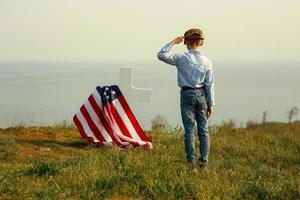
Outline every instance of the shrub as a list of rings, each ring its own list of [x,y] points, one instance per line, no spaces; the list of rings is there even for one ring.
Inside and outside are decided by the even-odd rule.
[[[223,121],[221,126],[214,131],[216,131],[225,133],[228,132],[234,132],[236,128],[236,120],[232,119],[229,119],[229,121]]]
[[[246,125],[247,129],[256,129],[259,125],[257,122],[250,120],[249,120]]]
[[[292,120],[293,117],[297,115],[299,111],[298,107],[295,107],[295,106],[291,108],[292,109],[287,111],[288,119],[288,123],[291,124]]]
[[[212,134],[217,134],[221,132],[222,128],[222,126],[220,125],[211,125],[213,126],[209,126],[209,133]]]
[[[265,124],[267,119],[268,112],[266,109],[263,113],[262,124]]]
[[[151,130],[154,132],[167,132],[170,127],[170,126],[167,119],[163,116],[162,115],[158,115],[152,119],[151,120]]]

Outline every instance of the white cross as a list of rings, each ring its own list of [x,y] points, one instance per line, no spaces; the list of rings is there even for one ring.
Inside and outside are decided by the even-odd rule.
[[[133,69],[134,68],[128,67],[120,67],[119,74],[119,86],[123,94],[128,102],[147,102],[151,101],[152,93],[152,89],[139,88],[135,88],[132,83]]]

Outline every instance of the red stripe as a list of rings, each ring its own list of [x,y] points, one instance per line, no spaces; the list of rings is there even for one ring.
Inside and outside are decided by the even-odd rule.
[[[118,144],[120,144],[116,139],[113,133],[113,131],[108,121],[104,118],[103,113],[104,115],[104,111],[101,110],[96,102],[96,101],[92,95],[88,99],[91,104],[93,109],[96,113],[105,129],[112,139],[114,143],[115,141]]]
[[[131,144],[135,147],[139,147],[141,145],[137,142],[131,142]]]
[[[105,118],[104,119],[103,113],[96,102],[93,96],[91,95],[88,100],[89,100],[90,103],[93,109],[97,115],[103,126],[108,133],[111,137],[113,140],[113,131]]]
[[[87,138],[87,136],[83,128],[83,127],[78,118],[77,115],[74,115],[73,120],[75,124],[78,128],[80,133],[83,138]]]
[[[87,122],[91,130],[99,141],[102,142],[106,141],[105,140],[100,131],[96,126],[90,116],[88,112],[85,107],[86,106],[82,106],[80,109],[80,110]]]
[[[87,134],[86,134],[82,125],[77,116],[78,115],[74,115],[73,120],[76,126],[77,126],[82,137],[82,138],[87,139],[90,143],[95,144],[96,144],[93,139],[93,138],[87,136]]]
[[[114,105],[112,104],[110,104],[111,111],[115,120],[116,120],[116,122],[120,129],[123,135],[124,135],[130,138],[133,138],[127,128],[125,124],[117,111]]]
[[[118,99],[120,103],[128,117],[134,128],[141,139],[143,141],[149,141],[148,137],[146,135],[140,126],[137,120],[131,110],[129,106],[124,97],[124,95],[123,97],[122,95],[118,97]]]
[[[117,111],[114,105],[112,104],[110,104],[110,107],[113,115],[119,127],[123,134],[123,135],[127,135],[126,136],[133,139],[124,122]],[[132,142],[126,141],[129,142],[131,144],[135,147],[137,147],[141,145],[137,142]]]
[[[117,126],[118,126],[121,132],[121,134],[126,136],[130,138],[132,138],[123,121],[117,112],[114,106],[115,105],[110,104],[106,104],[105,108],[106,107],[107,107],[111,116],[111,113],[113,118],[117,124],[114,125]],[[134,142],[130,142],[121,138],[120,139],[124,142],[129,142],[131,144],[135,146]]]
[[[113,126],[114,128],[113,127],[114,131],[116,131],[115,128],[116,130],[115,126],[118,126],[115,121],[114,117],[113,117],[110,104],[106,103],[108,104],[105,104],[104,109],[106,109],[109,119],[110,117],[111,124],[110,122],[112,128]],[[122,142],[127,142],[127,141],[123,139],[118,137]]]
[[[106,104],[104,109],[98,105],[98,103],[92,94],[88,99],[88,101],[91,105],[91,107],[95,112],[97,116],[97,122],[93,121],[84,104],[80,109],[80,111],[83,116],[85,121],[81,123],[78,118],[78,115],[75,115],[73,118],[74,123],[76,124],[82,137],[88,139],[89,143],[96,144],[93,138],[88,136],[88,134],[93,134],[100,142],[96,143],[103,143],[105,140],[101,132],[102,128],[103,127],[110,136],[115,144],[120,145],[118,146],[125,147],[129,145],[123,145],[119,142],[127,142],[135,147],[142,146],[135,140],[134,142],[130,142],[119,137],[116,133],[117,130],[120,130],[122,135],[123,135],[134,140],[131,135],[125,123],[122,118],[119,114],[114,104]],[[142,129],[130,108],[124,97],[125,96],[120,95],[118,99],[130,122],[139,136],[143,142],[149,142],[148,138]],[[91,132],[91,133],[85,132],[83,126],[88,126]],[[102,127],[98,129],[95,123],[99,124]]]

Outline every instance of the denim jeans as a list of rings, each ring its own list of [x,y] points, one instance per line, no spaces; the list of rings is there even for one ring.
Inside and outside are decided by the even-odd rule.
[[[210,139],[208,130],[207,107],[206,94],[204,89],[199,89],[195,90],[186,90],[180,92],[180,104],[182,120],[185,132],[184,135],[184,140],[186,156],[188,163],[195,163],[195,142],[194,135],[197,130],[200,144],[199,148],[200,152],[200,157],[199,159],[205,162],[208,162],[208,157],[210,150]]]

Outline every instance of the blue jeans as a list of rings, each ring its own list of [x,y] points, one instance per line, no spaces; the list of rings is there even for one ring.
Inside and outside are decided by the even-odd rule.
[[[199,159],[204,162],[208,162],[208,157],[210,150],[210,139],[208,130],[207,107],[206,94],[204,89],[199,89],[195,90],[186,90],[180,92],[180,103],[182,120],[185,132],[184,137],[185,149],[187,161],[190,163],[195,163],[195,142],[194,135],[197,130],[199,138],[200,146],[199,145],[200,155]]]

